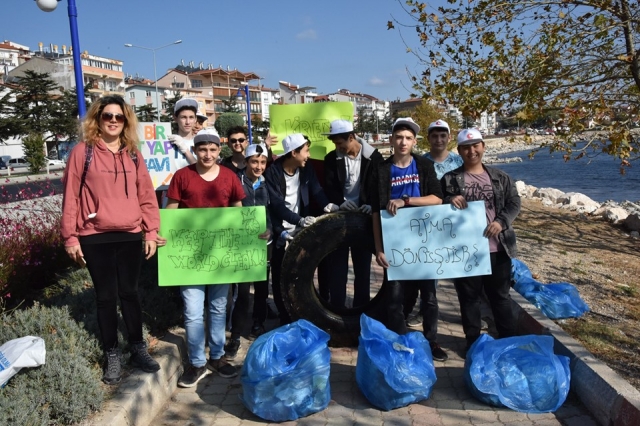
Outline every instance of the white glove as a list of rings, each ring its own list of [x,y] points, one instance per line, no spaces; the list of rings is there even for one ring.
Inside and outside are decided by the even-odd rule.
[[[354,202],[350,200],[346,200],[346,201],[342,203],[339,207],[340,210],[352,211],[356,211],[358,209],[358,205]]]
[[[372,207],[369,205],[363,204],[358,210],[363,213],[367,214],[371,214],[372,212]]]
[[[332,203],[328,203],[323,209],[325,213],[329,213],[338,211],[341,208],[337,205]]]
[[[356,139],[361,145],[365,143],[367,142],[361,137],[357,135],[356,134]]]
[[[301,227],[306,227],[310,226],[315,223],[316,219],[315,217],[311,216],[306,216],[308,217],[304,217],[299,221],[298,226]]]
[[[184,154],[185,153],[189,150],[189,143],[184,140],[181,136],[172,134],[167,136],[167,138],[171,143],[177,147],[180,152]]]

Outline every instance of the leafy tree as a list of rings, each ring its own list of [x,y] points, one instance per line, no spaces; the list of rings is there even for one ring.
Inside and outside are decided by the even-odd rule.
[[[222,112],[225,113],[229,112],[232,113],[240,113],[241,111],[240,107],[238,105],[236,96],[229,96],[228,98],[222,97],[221,102],[222,100]]]
[[[45,139],[39,133],[30,133],[29,135],[23,138],[22,142],[24,150],[24,157],[29,163],[29,169],[30,173],[35,174],[39,172],[46,164],[46,160],[44,152]]]
[[[16,99],[12,107],[12,113],[15,124],[14,136],[21,136],[36,133],[40,135],[48,134],[47,139],[55,137],[60,126],[59,122],[61,106],[60,97],[59,88],[47,73],[39,73],[28,69],[12,92]]]
[[[4,141],[19,133],[20,124],[14,119],[13,108],[15,103],[11,101],[12,95],[11,91],[7,91],[4,95],[0,96],[0,141]]]
[[[237,126],[244,126],[244,120],[242,115],[235,113],[229,112],[225,112],[218,116],[214,124],[214,126],[218,133],[221,137],[226,137],[227,131],[231,128]]]
[[[157,116],[157,109],[151,104],[147,104],[136,108],[136,115],[139,121],[144,122],[152,122],[156,120]]]
[[[455,105],[466,115],[477,117],[482,111],[491,112],[514,108],[520,109],[519,118],[531,122],[552,110],[557,114],[556,125],[570,127],[570,134],[557,136],[548,144],[552,150],[565,151],[565,158],[605,153],[621,159],[621,171],[633,161],[640,159],[640,137],[631,133],[632,123],[639,117],[640,65],[640,52],[637,38],[640,31],[640,17],[636,3],[629,0],[556,0],[541,2],[518,0],[503,2],[492,0],[449,0],[448,4],[434,9],[422,1],[406,0],[409,23],[395,19],[387,24],[389,29],[405,26],[417,31],[420,49],[407,48],[422,61],[424,68],[420,75],[412,75],[413,88],[429,97]],[[587,144],[576,145],[576,136],[587,130],[590,122],[603,127],[603,132],[582,134]],[[625,117],[614,118],[619,110],[626,110]]]
[[[255,141],[258,137],[263,141],[265,140],[270,128],[270,121],[261,119],[256,116],[252,116],[251,120],[252,124],[252,135]]]
[[[183,97],[179,91],[177,91],[174,97],[165,100],[165,112],[161,114],[160,118],[160,122],[171,123],[172,133],[176,134],[178,131],[178,126],[176,122],[175,123],[173,117],[174,113],[175,103]]]

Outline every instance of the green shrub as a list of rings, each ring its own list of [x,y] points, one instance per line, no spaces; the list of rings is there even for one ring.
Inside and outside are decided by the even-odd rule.
[[[79,422],[93,412],[98,410],[104,397],[100,379],[102,373],[99,363],[101,356],[101,351],[97,340],[71,318],[67,308],[48,308],[37,303],[29,309],[6,312],[0,317],[0,341],[3,342],[27,335],[39,336],[44,339],[47,353],[45,365],[37,368],[25,368],[12,378],[7,385],[0,393],[0,424],[26,424],[59,425]]]

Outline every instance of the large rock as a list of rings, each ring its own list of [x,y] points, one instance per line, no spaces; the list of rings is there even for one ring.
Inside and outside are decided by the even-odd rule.
[[[515,184],[517,192],[520,197],[527,197],[527,193],[526,188],[527,186],[525,182],[523,181],[516,181]]]
[[[630,231],[640,231],[640,214],[638,213],[635,213],[628,215],[624,221],[624,226]]]
[[[533,196],[539,198],[543,200],[548,200],[555,204],[557,203],[558,198],[565,194],[561,191],[554,188],[539,188],[534,192]]]
[[[603,215],[607,220],[613,223],[618,223],[626,219],[629,213],[624,209],[619,207],[614,207],[606,209]]]
[[[581,193],[569,192],[571,193],[566,193],[557,198],[557,202],[561,204],[566,205],[575,206],[576,208],[570,210],[577,210],[581,212],[590,213],[594,212],[600,207],[599,203],[591,199],[587,196]]]

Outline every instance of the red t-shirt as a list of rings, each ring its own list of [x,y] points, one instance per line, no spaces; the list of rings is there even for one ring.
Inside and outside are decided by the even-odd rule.
[[[202,178],[197,171],[195,163],[177,171],[171,180],[167,195],[169,199],[179,200],[179,208],[194,208],[227,207],[232,203],[240,201],[246,197],[240,180],[232,171],[225,167],[220,167],[218,176],[212,181],[207,181]]]

